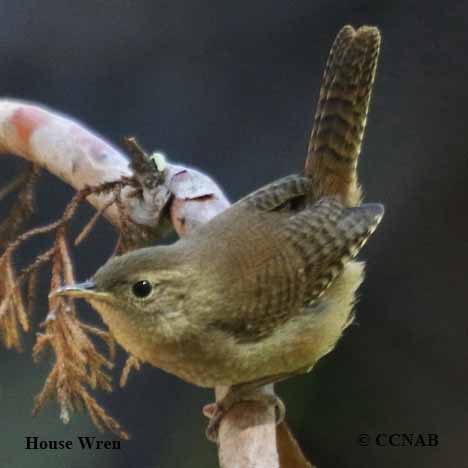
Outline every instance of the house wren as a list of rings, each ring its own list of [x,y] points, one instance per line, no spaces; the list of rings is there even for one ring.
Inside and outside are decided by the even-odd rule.
[[[381,204],[366,204],[356,207],[345,207],[336,198],[326,197],[316,202],[308,202],[312,180],[300,175],[292,175],[272,183],[249,195],[172,245],[144,248],[110,259],[88,282],[64,287],[54,293],[85,298],[98,311],[119,343],[134,356],[200,387],[230,386],[253,382],[268,383],[312,368],[317,360],[332,350],[343,331],[351,323],[355,291],[363,279],[363,265],[353,259],[381,220],[384,210]]]
[[[357,182],[356,170],[381,36],[376,28],[364,27],[356,30],[346,25],[335,40],[326,70],[304,175],[292,175],[278,180],[252,193],[172,245],[145,248],[111,259],[87,282],[60,288],[55,294],[83,297],[96,308],[119,343],[134,356],[196,385],[204,387],[229,386],[239,391],[274,382],[311,369],[319,359],[333,349],[345,328],[352,322],[355,293],[363,279],[363,264],[353,259],[380,222],[384,212],[382,204],[360,204],[360,188]],[[235,399],[232,392],[223,401],[225,410]]]

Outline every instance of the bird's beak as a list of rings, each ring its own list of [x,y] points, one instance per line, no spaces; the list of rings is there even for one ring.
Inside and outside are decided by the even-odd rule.
[[[64,286],[56,289],[49,294],[49,298],[60,296],[64,296],[81,298],[88,299],[96,299],[101,296],[105,294],[96,290],[96,286],[94,282],[88,279],[87,281],[80,283],[73,284]]]

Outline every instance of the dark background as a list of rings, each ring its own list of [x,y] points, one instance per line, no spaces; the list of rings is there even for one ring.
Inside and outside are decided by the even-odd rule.
[[[287,419],[306,453],[321,468],[368,467],[457,467],[465,465],[468,415],[468,308],[466,270],[468,250],[467,175],[468,42],[466,2],[366,1],[187,1],[0,1],[0,94],[39,102],[78,118],[116,143],[124,135],[135,134],[148,149],[162,149],[173,161],[193,165],[216,177],[232,201],[268,181],[302,168],[324,63],[335,34],[345,24],[375,24],[382,29],[383,45],[359,172],[368,200],[386,204],[385,219],[361,255],[369,264],[357,311],[357,326],[350,327],[334,352],[322,360],[313,373],[277,386],[288,407]],[[77,434],[95,434],[87,415],[75,416],[67,427],[60,423],[54,401],[35,419],[30,416],[34,396],[40,389],[50,367],[50,359],[35,367],[30,356],[33,338],[28,337],[23,354],[1,351],[0,408],[0,468],[93,467],[134,468],[217,466],[215,446],[205,441],[201,406],[212,399],[212,392],[198,389],[150,367],[131,377],[128,387],[109,395],[99,395],[99,400],[134,436],[119,452],[33,452],[24,450],[24,436],[37,435],[44,439],[74,439]],[[80,279],[92,274],[111,252],[114,231],[102,221],[92,238],[74,254]],[[374,436],[381,432],[439,433],[439,447],[398,448],[360,447],[356,440],[360,432]],[[73,191],[50,175],[40,185],[36,223],[45,223],[58,215]],[[1,157],[0,182],[6,183],[22,165],[20,159]],[[34,241],[17,257],[21,265],[48,242]],[[36,324],[47,314],[43,300],[34,317]],[[47,290],[47,275],[43,275],[43,289]]]

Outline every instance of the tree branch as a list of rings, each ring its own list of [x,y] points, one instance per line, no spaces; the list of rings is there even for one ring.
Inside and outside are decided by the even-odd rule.
[[[78,190],[88,186],[93,186],[133,175],[128,158],[118,149],[73,119],[51,111],[43,107],[20,101],[3,99],[0,103],[0,154],[11,154],[22,157],[47,170]],[[158,187],[157,196],[150,190],[144,190],[143,197],[136,199],[130,199],[124,195],[123,200],[130,217],[135,223],[154,228],[159,228],[161,214],[165,207],[160,201],[167,201],[170,195],[174,197],[170,212],[170,217],[175,229],[183,233],[187,232],[197,224],[205,222],[230,205],[219,187],[210,177],[194,169],[167,163],[164,170],[164,179]],[[110,201],[109,195],[89,196],[89,202],[98,210]],[[112,224],[118,225],[118,209],[114,206],[107,209],[105,215]],[[202,211],[198,208],[201,198],[204,202]]]

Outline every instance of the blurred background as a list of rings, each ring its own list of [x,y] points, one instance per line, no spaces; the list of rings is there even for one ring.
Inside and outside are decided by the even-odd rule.
[[[302,168],[325,60],[336,33],[345,24],[373,24],[382,29],[383,45],[360,165],[360,174],[367,200],[386,204],[386,218],[361,255],[368,265],[355,325],[348,329],[334,352],[324,358],[313,373],[277,386],[287,406],[287,420],[307,455],[320,468],[375,467],[455,467],[465,466],[468,416],[468,293],[466,269],[468,257],[468,138],[466,113],[468,108],[467,2],[338,0],[194,2],[178,0],[0,1],[0,95],[36,101],[79,119],[116,144],[125,135],[136,135],[148,150],[163,150],[172,161],[194,166],[213,175],[233,201],[264,183]],[[196,388],[149,366],[131,376],[127,387],[110,395],[98,394],[99,401],[132,435],[131,441],[122,443],[122,451],[25,451],[25,435],[36,435],[43,439],[75,439],[76,435],[96,435],[88,415],[75,415],[67,426],[61,424],[57,405],[53,401],[34,419],[31,415],[34,395],[38,393],[50,368],[52,356],[35,366],[30,358],[34,332],[25,338],[24,353],[0,350],[0,468],[102,468],[217,467],[216,447],[205,439],[201,406],[212,400],[212,392]],[[74,252],[79,278],[88,277],[111,254],[115,233],[103,220],[89,240]],[[439,447],[360,447],[356,440],[360,433],[382,433],[438,433]],[[43,224],[57,217],[74,191],[48,174],[39,186],[37,224]],[[13,177],[25,163],[14,157],[1,157],[0,185]],[[28,244],[16,258],[20,266],[49,243],[42,238]],[[44,296],[32,319],[37,325],[47,314]],[[82,210],[82,220],[94,212],[88,206]],[[40,285],[48,291],[46,271]],[[124,357],[121,352],[117,369],[121,369]]]

